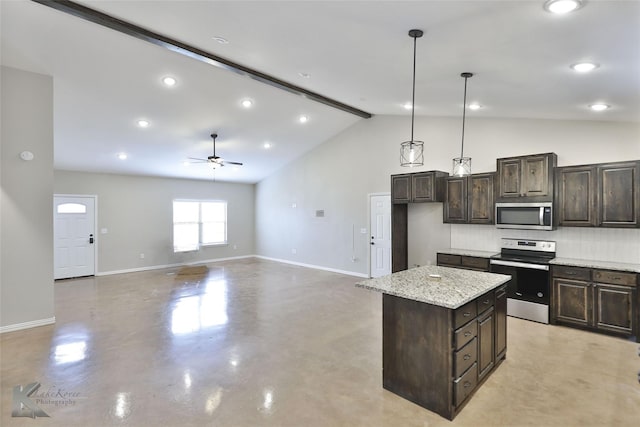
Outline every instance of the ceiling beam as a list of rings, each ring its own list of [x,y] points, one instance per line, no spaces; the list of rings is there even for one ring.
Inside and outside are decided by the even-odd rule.
[[[303,88],[221,57],[179,41],[154,32],[141,27],[71,1],[61,0],[32,0],[32,1],[106,27],[194,59],[242,75],[271,86],[363,118],[371,118],[372,114]]]

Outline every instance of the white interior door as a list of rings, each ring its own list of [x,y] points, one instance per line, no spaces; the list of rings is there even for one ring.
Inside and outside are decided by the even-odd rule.
[[[88,276],[95,275],[95,196],[61,196],[55,195],[54,200],[54,279]]]
[[[391,273],[391,199],[390,195],[372,195],[370,198],[370,229],[371,233],[370,258],[370,273],[371,277],[380,277]]]

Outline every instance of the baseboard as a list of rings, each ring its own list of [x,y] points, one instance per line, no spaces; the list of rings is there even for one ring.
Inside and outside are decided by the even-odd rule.
[[[161,265],[148,266],[128,269],[99,272],[94,275],[97,276],[104,276],[127,273],[139,272],[163,269],[169,268],[173,268],[185,266],[220,262],[225,261],[243,259],[256,257],[253,255],[245,255],[243,256],[211,259],[194,261],[192,262]]]
[[[55,315],[54,317],[43,319],[31,321],[3,326],[0,327],[0,334],[3,333],[16,331],[26,329],[54,324],[56,320]]]
[[[358,277],[365,278],[369,278],[369,276],[365,274],[349,271],[337,269],[321,266],[303,263],[282,259],[273,258],[259,255],[255,255],[254,257],[261,259],[283,263],[314,269],[326,271],[348,275]]]

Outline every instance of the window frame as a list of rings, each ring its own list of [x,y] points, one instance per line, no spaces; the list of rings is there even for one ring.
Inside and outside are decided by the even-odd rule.
[[[183,199],[180,198],[172,200],[172,239],[173,253],[182,253],[199,251],[202,247],[220,246],[224,246],[228,245],[228,201],[221,199]],[[197,222],[198,230],[198,241],[196,247],[192,249],[178,250],[175,243],[175,232],[176,224],[192,224],[195,222],[175,222],[175,202],[182,203],[193,203],[198,205],[198,218]],[[207,224],[211,224],[214,223],[222,223],[224,226],[224,241],[203,243],[204,225]],[[221,221],[203,221],[203,204],[212,203],[223,204],[224,208],[224,219]]]

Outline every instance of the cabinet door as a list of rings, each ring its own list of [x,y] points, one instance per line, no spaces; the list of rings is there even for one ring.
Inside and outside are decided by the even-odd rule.
[[[549,195],[549,178],[549,156],[545,155],[539,156],[528,156],[522,159],[522,173],[521,184],[522,195],[526,197],[544,197]]]
[[[412,174],[412,197],[411,201],[416,202],[432,202],[436,201],[436,189],[435,174],[431,172],[426,172],[424,173],[418,173]]]
[[[591,309],[590,311],[591,298],[590,293],[591,287],[588,282],[573,280],[554,278],[553,282],[554,290],[554,312],[556,320],[568,322],[583,326],[589,326],[591,323]]]
[[[557,182],[558,202],[557,214],[558,216],[558,224],[562,226],[596,226],[597,222],[596,196],[597,190],[597,183],[595,166],[580,166],[578,167],[569,167],[561,168],[556,171]]]
[[[479,174],[471,175],[468,179],[468,192],[470,193],[468,197],[468,219],[469,223],[482,224],[494,224],[494,211],[495,193],[494,188],[495,174],[491,173],[489,174]]]
[[[495,293],[495,356],[496,360],[500,359],[506,354],[507,344],[507,300],[506,287],[498,289]]]
[[[513,197],[521,197],[521,185],[522,163],[520,158],[508,158],[506,159],[497,159],[498,164],[497,164],[499,184],[499,196],[508,198]]]
[[[391,175],[391,191],[392,203],[409,203],[411,200],[411,174],[403,174],[401,175]]]
[[[595,325],[598,329],[602,329],[629,334],[632,334],[635,292],[634,288],[621,286],[596,284],[595,289]]]
[[[600,213],[599,224],[604,227],[640,227],[640,182],[638,162],[627,162],[619,163],[598,165],[597,169],[598,177],[598,208]]]
[[[494,349],[495,345],[494,342],[495,324],[494,309],[492,306],[485,314],[478,318],[478,380],[480,381],[484,376],[490,372],[494,365],[495,358]]]
[[[443,222],[448,223],[466,223],[468,218],[467,215],[467,177],[450,177],[445,179],[445,202],[443,208]]]

